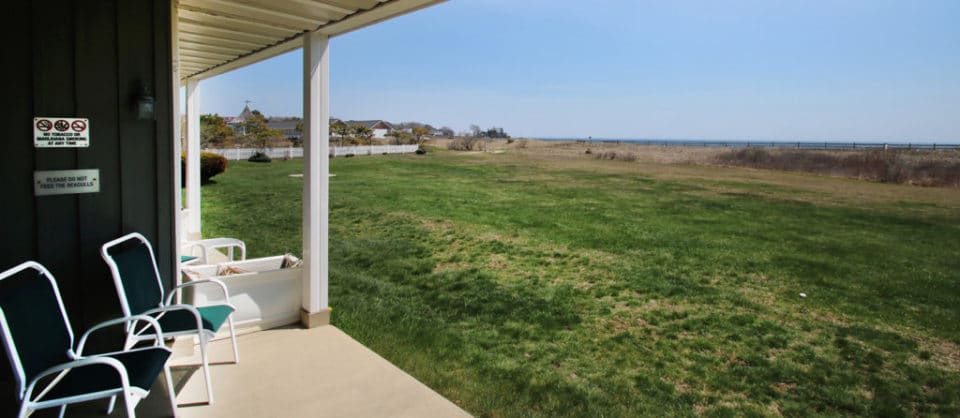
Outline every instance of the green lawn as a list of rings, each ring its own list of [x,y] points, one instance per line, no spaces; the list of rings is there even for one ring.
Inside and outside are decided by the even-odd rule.
[[[960,192],[731,168],[645,165],[583,159],[539,160],[515,154],[458,154],[438,150],[425,156],[375,156],[332,160],[331,189],[331,298],[334,324],[470,412],[480,416],[692,416],[862,415],[867,416],[960,416]],[[288,176],[302,171],[302,160],[261,165],[231,162],[229,170],[203,189],[204,235],[244,238],[252,257],[300,251],[301,179]]]

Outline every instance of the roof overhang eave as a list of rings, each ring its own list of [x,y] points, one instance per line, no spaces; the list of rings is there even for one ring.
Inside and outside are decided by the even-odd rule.
[[[343,19],[320,26],[315,32],[333,37],[347,33],[446,1],[447,0],[392,0],[378,5],[368,10],[358,12]],[[197,72],[181,71],[181,80],[189,79],[200,80],[218,75],[262,61],[266,60],[302,47],[303,43],[302,36],[310,32],[305,32],[283,39],[278,39],[275,44],[251,52],[225,62]]]

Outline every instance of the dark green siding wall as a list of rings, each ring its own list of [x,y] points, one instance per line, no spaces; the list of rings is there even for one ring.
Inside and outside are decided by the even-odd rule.
[[[170,0],[34,0],[27,2],[12,2],[4,8],[6,13],[5,66],[10,78],[5,80],[3,118],[0,206],[0,269],[4,270],[26,260],[36,260],[47,266],[58,279],[75,331],[120,313],[110,275],[98,252],[101,244],[130,231],[142,232],[154,243],[163,277],[171,284],[174,241],[172,117],[171,113]],[[85,149],[33,149],[32,120],[34,116],[89,117],[92,146]],[[100,175],[100,193],[34,197],[32,181],[34,170],[98,168]],[[149,85],[156,100],[156,120],[136,120],[134,102],[144,84]]]

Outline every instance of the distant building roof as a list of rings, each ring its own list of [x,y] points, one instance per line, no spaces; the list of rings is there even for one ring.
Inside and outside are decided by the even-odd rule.
[[[286,118],[282,119],[275,118],[267,119],[267,127],[270,129],[274,129],[286,131],[287,130],[295,130],[297,125],[299,121],[296,119],[290,119]]]
[[[253,117],[253,113],[250,109],[250,105],[244,105],[243,107],[243,111],[238,115],[236,120],[244,121]]]
[[[351,120],[347,121],[341,121],[348,126],[361,125],[365,126],[371,129],[386,129],[390,130],[394,129],[393,125],[388,122],[381,120]]]
[[[330,125],[337,123],[342,123],[348,126],[361,125],[365,126],[371,129],[378,129],[393,130],[396,128],[390,123],[383,120],[343,120],[331,117],[329,120]],[[296,126],[300,119],[293,117],[273,117],[267,119],[267,128],[283,131],[289,136],[296,130]],[[242,112],[237,117],[223,117],[228,124],[235,125],[239,125],[247,119],[253,117],[253,113],[248,106],[245,106]]]
[[[228,121],[225,117],[225,122],[232,124],[240,124],[248,119],[253,117],[253,113],[247,104],[245,105],[242,111],[237,117],[231,118]]]

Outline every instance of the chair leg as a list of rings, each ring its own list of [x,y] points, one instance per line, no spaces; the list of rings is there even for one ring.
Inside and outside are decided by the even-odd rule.
[[[171,373],[169,365],[164,365],[164,374],[167,386],[168,391],[168,395],[170,399],[171,412],[173,417],[177,417],[177,403],[175,391]]]
[[[231,314],[228,318],[228,320],[231,336],[233,348],[234,364],[239,364],[239,356],[238,347],[233,318]]]
[[[107,416],[113,412],[117,398],[117,396],[112,396],[108,402],[108,406],[106,412]]]
[[[202,366],[204,372],[208,398],[208,404],[213,405],[214,399],[211,380],[207,350],[207,338],[202,330],[199,334],[201,352]]]
[[[35,411],[30,408],[29,409],[30,403],[26,400],[24,400],[21,404],[21,405],[18,412],[18,418],[26,418]]]
[[[127,418],[135,418],[136,414],[135,413],[135,405],[132,398],[131,394],[128,392],[124,392],[124,401],[127,414]]]

